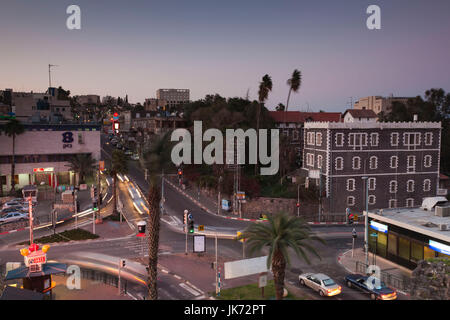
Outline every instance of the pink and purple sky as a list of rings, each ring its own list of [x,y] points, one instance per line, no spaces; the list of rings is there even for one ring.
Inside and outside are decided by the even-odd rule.
[[[226,97],[245,96],[249,88],[250,99],[257,99],[258,84],[264,74],[271,75],[274,85],[266,105],[272,109],[280,102],[285,104],[288,92],[287,80],[296,67],[302,71],[303,83],[299,93],[291,95],[290,110],[309,110],[344,111],[350,100],[370,95],[416,96],[433,87],[439,87],[450,92],[450,0],[412,0],[378,1],[374,0],[318,1],[199,1],[195,0],[185,1],[89,1],[85,0],[39,1],[11,0],[2,2],[0,13],[1,46],[0,51],[0,89],[12,88],[16,91],[45,91],[48,85],[48,63],[60,65],[52,70],[52,84],[71,90],[72,95],[89,94],[124,96],[128,94],[130,102],[143,102],[145,98],[154,97],[158,88],[190,88],[192,100],[203,98],[208,93],[218,93]],[[366,8],[373,3],[381,7],[381,30],[368,30],[366,26]],[[81,7],[81,30],[68,30],[66,9],[71,3]]]

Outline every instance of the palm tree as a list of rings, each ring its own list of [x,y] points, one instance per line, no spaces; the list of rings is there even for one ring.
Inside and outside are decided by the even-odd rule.
[[[290,86],[289,90],[286,107],[285,111],[288,111],[288,107],[291,93],[293,91],[297,93],[301,85],[302,79],[301,71],[295,69],[290,79],[287,80],[287,84]]]
[[[114,150],[112,154],[110,170],[110,174],[112,175],[113,179],[113,189],[114,207],[113,214],[116,215],[118,214],[117,205],[117,174],[126,174],[128,171],[127,161],[127,157],[126,156],[122,150]]]
[[[69,164],[68,163],[69,170],[75,172],[77,177],[76,181],[73,185],[78,185],[81,183],[85,183],[85,177],[91,175],[94,170],[96,166],[97,162],[92,156],[91,154],[76,154],[68,160]]]
[[[6,135],[10,137],[12,137],[12,154],[11,175],[11,188],[10,193],[11,195],[15,193],[15,178],[14,180],[15,172],[15,140],[16,136],[24,133],[25,132],[25,128],[19,121],[15,119],[11,119],[9,122],[4,125],[3,130]]]
[[[258,93],[259,101],[257,112],[257,120],[256,131],[259,132],[260,121],[260,117],[262,106],[267,99],[269,93],[272,89],[272,85],[273,86],[271,77],[267,74],[265,75],[264,75],[261,82],[260,81],[259,89]],[[255,168],[255,174],[256,176],[258,166],[256,163]]]
[[[322,239],[313,235],[308,225],[301,219],[291,216],[284,212],[280,212],[274,216],[269,216],[267,223],[255,223],[249,226],[237,239],[247,239],[246,244],[250,254],[257,252],[261,252],[264,247],[269,247],[269,252],[267,260],[267,268],[269,269],[271,264],[273,274],[277,300],[281,300],[283,296],[284,281],[286,264],[290,265],[290,259],[288,251],[289,248],[293,249],[297,256],[301,257],[309,264],[310,262],[305,250],[311,252],[320,259],[320,257],[313,247],[309,242],[312,240],[324,243]]]
[[[158,136],[152,141],[150,149],[145,155],[145,165],[148,170],[150,176],[149,180],[150,185],[148,199],[149,204],[148,231],[148,248],[149,252],[148,267],[148,280],[147,284],[148,288],[148,296],[150,300],[157,300],[158,296],[157,287],[157,268],[159,241],[160,221],[160,206],[161,196],[159,190],[157,179],[157,174],[162,171],[163,173],[165,167],[171,163],[170,158],[170,132],[168,132],[162,136]]]

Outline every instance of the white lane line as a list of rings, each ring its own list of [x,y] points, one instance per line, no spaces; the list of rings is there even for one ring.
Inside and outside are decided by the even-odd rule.
[[[184,283],[180,283],[179,286],[181,287],[192,294],[192,295],[197,296],[198,296],[201,294],[189,286]]]

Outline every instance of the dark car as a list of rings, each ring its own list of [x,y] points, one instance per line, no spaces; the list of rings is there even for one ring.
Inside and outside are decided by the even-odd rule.
[[[388,287],[380,280],[374,277],[368,281],[370,277],[359,274],[350,274],[345,277],[345,282],[349,288],[356,288],[363,292],[368,293],[372,300],[393,300],[397,299],[397,295],[396,291]]]

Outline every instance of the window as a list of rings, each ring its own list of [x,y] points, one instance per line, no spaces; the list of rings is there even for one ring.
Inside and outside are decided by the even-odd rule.
[[[415,172],[416,157],[414,156],[407,156],[407,170],[408,174],[410,172]]]
[[[322,134],[320,133],[316,133],[316,146],[321,146],[322,144]]]
[[[424,246],[419,243],[412,241],[411,244],[411,260],[415,262],[418,262],[419,260],[423,260],[424,254],[424,249],[423,251]]]
[[[390,159],[390,168],[398,168],[398,156],[391,156]]]
[[[389,202],[389,208],[396,208],[397,206],[397,200],[395,199],[390,199]]]
[[[396,235],[389,232],[388,235],[388,253],[393,255],[397,255],[397,237]]]
[[[379,142],[379,134],[377,133],[372,133],[370,134],[371,146],[376,146],[374,147],[378,146]]]
[[[347,179],[347,191],[355,191],[355,179]]]
[[[398,237],[398,253],[399,257],[400,257],[408,261],[409,261],[410,255],[410,241],[407,239],[402,237]]]
[[[432,156],[430,155],[425,155],[424,158],[424,167],[428,168],[432,166]]]
[[[423,183],[423,191],[427,192],[431,190],[431,180],[429,179],[425,179]]]
[[[396,180],[392,180],[391,182],[390,180],[389,187],[389,192],[392,193],[396,193],[397,191],[397,182]]]
[[[349,146],[352,147],[356,148],[360,148],[364,146],[367,146],[367,133],[350,133],[349,136]]]
[[[408,180],[407,183],[407,192],[414,192],[414,181],[412,180]]]
[[[415,147],[420,146],[421,140],[421,133],[414,132],[412,133],[404,133],[403,136],[403,141],[404,145],[408,147],[410,149],[415,149]]]
[[[433,134],[431,132],[427,132],[426,134],[425,132],[425,145],[430,146],[432,145],[433,141]]]
[[[376,188],[376,178],[369,178],[368,180],[369,190],[375,190]]]
[[[344,134],[342,133],[337,133],[335,137],[335,145],[338,147],[342,147],[344,143]]]
[[[79,144],[83,144],[84,143],[83,140],[83,134],[82,133],[78,133],[78,142]]]
[[[317,158],[317,166],[319,169],[322,168],[322,155],[318,155]]]
[[[376,202],[376,196],[374,195],[369,195],[368,200],[368,204],[370,205],[374,205]]]
[[[391,146],[398,146],[399,140],[399,133],[391,133],[390,140],[391,138]]]
[[[293,130],[293,135],[292,140],[297,141],[299,138],[299,134],[298,130]]]
[[[370,156],[369,164],[369,168],[372,169],[377,169],[378,165],[378,160],[376,156],[372,156],[371,158]]]
[[[341,157],[337,157],[335,160],[335,169],[338,170],[343,170],[343,158]]]
[[[314,154],[312,154],[308,153],[307,156],[307,165],[312,166],[314,166]]]
[[[354,157],[353,156],[352,163],[352,168],[355,170],[359,170],[361,167],[361,158],[358,156]]]
[[[347,197],[347,205],[350,206],[354,206],[355,204],[355,197],[351,196]]]
[[[313,132],[308,132],[307,135],[307,144],[312,145],[316,144],[315,143],[315,133]]]
[[[289,137],[289,130],[283,130],[283,136],[288,137]]]
[[[414,205],[414,200],[413,198],[409,198],[407,199],[406,200],[406,207],[413,207]]]

